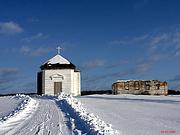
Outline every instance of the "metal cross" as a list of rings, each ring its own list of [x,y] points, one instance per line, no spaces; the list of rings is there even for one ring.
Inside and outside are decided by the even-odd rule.
[[[60,54],[60,51],[63,49],[59,46],[55,49],[57,49],[57,53]]]

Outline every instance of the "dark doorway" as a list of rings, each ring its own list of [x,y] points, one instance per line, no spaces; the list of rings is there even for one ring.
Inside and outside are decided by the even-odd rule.
[[[62,91],[62,82],[54,82],[54,95],[60,95],[60,94]]]

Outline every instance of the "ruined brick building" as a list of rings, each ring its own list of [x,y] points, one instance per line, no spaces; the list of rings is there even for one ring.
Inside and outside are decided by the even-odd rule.
[[[116,82],[112,84],[113,93],[116,94],[138,94],[155,95],[167,95],[168,93],[168,86],[167,82],[162,82],[158,80],[120,80],[116,81]]]

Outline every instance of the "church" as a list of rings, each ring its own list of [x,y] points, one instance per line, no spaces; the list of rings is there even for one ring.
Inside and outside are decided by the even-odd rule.
[[[81,95],[81,82],[80,71],[76,69],[76,66],[66,59],[60,55],[60,47],[58,47],[58,54],[53,57],[40,66],[41,71],[37,73],[37,93],[40,95],[58,95],[62,92],[66,94],[70,94],[74,96],[78,96]]]

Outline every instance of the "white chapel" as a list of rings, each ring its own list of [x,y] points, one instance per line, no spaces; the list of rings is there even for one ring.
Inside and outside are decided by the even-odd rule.
[[[66,59],[60,55],[60,47],[58,47],[58,54],[53,57],[40,66],[41,71],[37,73],[37,93],[40,95],[44,95],[42,94],[49,95],[58,95],[62,92],[66,93],[67,94],[71,94],[74,96],[82,95],[81,94],[81,84],[80,71],[76,69],[76,66]]]

